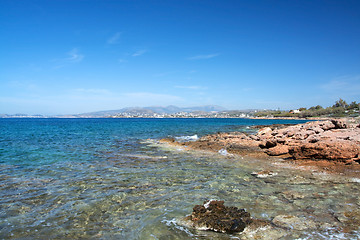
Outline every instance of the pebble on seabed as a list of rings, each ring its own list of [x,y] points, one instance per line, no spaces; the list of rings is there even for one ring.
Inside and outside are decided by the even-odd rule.
[[[275,176],[278,174],[272,171],[266,170],[262,170],[264,171],[257,172],[253,172],[250,174],[258,178],[265,178]]]

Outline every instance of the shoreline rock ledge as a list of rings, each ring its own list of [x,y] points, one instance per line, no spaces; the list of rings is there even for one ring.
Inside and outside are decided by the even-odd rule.
[[[217,232],[225,233],[229,233],[242,232],[252,221],[250,214],[243,209],[239,209],[236,207],[230,207],[224,206],[224,201],[212,200],[208,200],[210,201],[205,201],[203,205],[196,205],[193,209],[192,215],[186,217],[185,220],[190,221],[193,227],[199,230],[209,230]]]
[[[356,124],[352,124],[341,119],[334,119],[332,120],[304,123],[277,130],[261,129],[256,136],[258,141],[260,142],[259,147],[266,150],[264,152],[271,156],[279,156],[284,154],[288,154],[296,160],[305,159],[322,159],[332,161],[348,162],[350,163],[359,162],[360,158],[360,125]]]
[[[175,139],[162,139],[161,142],[165,142],[170,144],[183,146],[189,149],[193,149],[208,150],[221,153],[222,155],[239,154],[239,155],[260,158],[265,158],[271,156],[279,156],[283,158],[297,160],[326,160],[330,162],[340,162],[355,165],[359,165],[360,161],[360,124],[341,119],[334,119],[323,121],[314,121],[296,125],[271,128],[272,126],[261,128],[255,135],[249,135],[239,132],[213,134],[202,137],[196,141],[180,142],[176,142]]]

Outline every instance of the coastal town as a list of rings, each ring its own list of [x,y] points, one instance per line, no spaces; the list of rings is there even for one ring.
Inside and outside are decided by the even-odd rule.
[[[146,111],[146,112],[138,110],[139,111],[121,112],[113,114],[107,114],[101,115],[94,113],[75,114],[63,115],[43,115],[35,114],[37,115],[19,114],[0,114],[0,118],[249,118],[253,116],[256,111],[251,111],[247,112],[243,111],[224,111],[220,112],[214,111],[209,112],[201,111],[186,112],[166,113],[162,113],[152,112]]]

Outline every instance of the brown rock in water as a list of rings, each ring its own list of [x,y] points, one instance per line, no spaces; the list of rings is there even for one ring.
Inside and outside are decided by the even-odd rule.
[[[205,201],[203,205],[196,205],[193,209],[193,211],[191,215],[186,218],[192,222],[193,227],[203,230],[210,230],[218,232],[228,233],[241,232],[245,229],[246,226],[252,222],[250,214],[243,209],[239,209],[235,207],[228,207],[224,206],[224,201],[209,200],[211,201]]]
[[[258,132],[258,135],[263,135],[270,134],[272,131],[273,130],[269,127],[263,127],[265,128],[261,128]]]

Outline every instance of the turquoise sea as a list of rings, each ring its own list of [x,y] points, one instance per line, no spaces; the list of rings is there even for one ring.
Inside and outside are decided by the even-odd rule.
[[[0,239],[205,239],[252,239],[251,234],[225,234],[195,230],[183,223],[182,219],[192,213],[192,207],[208,199],[224,200],[226,205],[244,208],[254,217],[270,221],[277,216],[287,214],[308,223],[303,229],[276,226],[256,233],[262,239],[359,239],[359,229],[353,228],[349,213],[360,213],[360,183],[359,179],[348,179],[296,168],[282,160],[266,162],[239,156],[225,156],[217,153],[191,152],[160,144],[157,140],[167,137],[200,137],[209,133],[239,131],[250,132],[255,131],[249,126],[279,123],[293,123],[302,121],[287,120],[210,119],[0,119]],[[252,171],[273,170],[277,175],[267,179],[261,179],[251,176]]]

